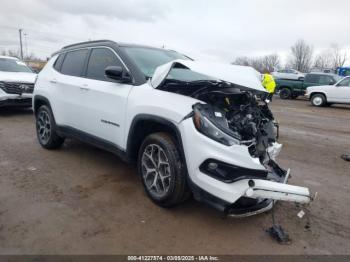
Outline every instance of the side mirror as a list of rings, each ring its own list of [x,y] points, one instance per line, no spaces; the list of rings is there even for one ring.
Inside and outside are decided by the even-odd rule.
[[[334,80],[330,80],[329,83],[329,85],[334,85],[335,83],[335,81]]]
[[[131,82],[131,78],[128,72],[125,72],[122,67],[118,66],[109,66],[105,68],[105,74],[108,78],[116,80],[120,82],[125,83]]]

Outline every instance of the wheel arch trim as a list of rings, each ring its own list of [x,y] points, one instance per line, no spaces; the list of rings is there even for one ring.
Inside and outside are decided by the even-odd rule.
[[[133,119],[130,125],[129,131],[126,143],[126,149],[127,155],[132,159],[134,143],[133,142],[134,138],[137,134],[136,126],[142,121],[147,121],[151,122],[165,126],[174,132],[176,140],[178,141],[179,151],[180,149],[180,154],[182,158],[185,163],[186,164],[186,161],[184,152],[183,143],[180,130],[179,129],[172,121],[163,117],[158,116],[150,114],[137,114]],[[186,166],[187,169],[187,165],[184,166]]]
[[[43,101],[45,104],[51,108],[52,108],[50,103],[48,99],[45,97],[41,95],[35,95],[33,98],[33,109],[34,115],[35,115],[38,108],[37,106],[36,106],[39,101]]]
[[[311,100],[313,96],[319,94],[324,95],[324,96],[326,99],[327,102],[327,95],[322,91],[314,91],[312,92],[311,92],[309,96],[310,96],[310,100]]]

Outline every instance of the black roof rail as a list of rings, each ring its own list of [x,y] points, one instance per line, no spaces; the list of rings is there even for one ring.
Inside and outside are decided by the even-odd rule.
[[[86,44],[92,44],[96,43],[107,42],[114,43],[114,41],[110,40],[96,40],[92,41],[89,41],[81,42],[65,46],[61,49],[65,49],[70,48],[72,47],[81,45]]]

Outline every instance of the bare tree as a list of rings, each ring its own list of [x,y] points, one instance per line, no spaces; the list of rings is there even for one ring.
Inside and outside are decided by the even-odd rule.
[[[313,67],[316,68],[321,69],[332,68],[333,66],[332,57],[332,53],[331,55],[330,50],[325,50],[325,51],[317,55],[315,59]]]
[[[313,51],[313,47],[312,46],[307,44],[304,40],[300,39],[291,47],[291,55],[289,60],[288,65],[299,71],[303,72],[307,72],[309,71],[311,67]]]
[[[280,59],[278,55],[279,54],[270,54],[272,55],[267,55],[262,58],[263,66],[263,70],[266,71],[271,72],[275,71],[275,69],[280,67]]]
[[[241,56],[239,57],[238,57],[230,64],[245,66],[251,66],[251,59],[245,56]]]
[[[268,55],[261,57],[248,57],[244,56],[238,57],[231,63],[237,65],[250,66],[254,68],[261,73],[265,71],[273,72],[275,68],[279,68],[280,66],[280,59],[278,55],[276,54],[270,54],[272,55]]]
[[[7,49],[9,50],[5,50],[1,51],[1,55],[6,56],[14,57],[19,58],[20,58],[20,54],[19,50],[11,49]],[[32,51],[32,53],[25,55],[23,59],[25,61],[41,61],[40,57],[39,59]]]
[[[1,53],[1,55],[5,56],[9,56],[18,58],[20,57],[19,50],[9,49],[7,50],[3,50]]]
[[[332,44],[329,48],[318,55],[317,55],[314,63],[314,67],[317,68],[323,69],[327,68],[331,68],[335,69],[344,65],[347,59],[347,55],[346,51],[339,47],[338,44]]]
[[[342,67],[345,63],[347,59],[347,55],[346,51],[340,48],[338,44],[332,44],[330,49],[332,58],[333,68]]]

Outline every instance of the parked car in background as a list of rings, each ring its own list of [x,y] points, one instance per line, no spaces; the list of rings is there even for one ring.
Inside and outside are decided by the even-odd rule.
[[[285,79],[300,80],[304,78],[305,76],[306,75],[296,70],[292,69],[283,69],[270,73],[275,77],[273,78],[280,79]]]
[[[261,84],[260,75],[256,70],[250,67],[192,61],[182,54],[169,50],[102,40],[88,42],[67,46],[55,53],[38,76],[34,91],[33,107],[36,119],[37,137],[40,144],[47,149],[59,148],[63,144],[66,137],[73,137],[115,153],[127,161],[137,163],[139,176],[149,197],[158,205],[168,207],[181,203],[192,194],[197,200],[205,202],[231,215],[244,216],[256,214],[271,209],[274,199],[304,203],[310,202],[312,197],[307,188],[287,184],[289,172],[278,166],[275,160],[281,149],[282,145],[278,143],[276,123],[267,103],[256,97],[267,93]]]
[[[343,77],[348,76],[350,76],[350,67],[338,67],[337,70],[336,69],[338,75]]]
[[[330,105],[334,103],[350,104],[350,77],[345,77],[335,84],[333,85],[316,86],[312,86],[308,87],[306,93],[306,97],[310,99],[312,105],[317,106],[321,106]]]
[[[316,73],[311,73],[307,74],[303,80],[294,80],[280,79],[276,79],[276,92],[278,92],[281,99],[294,99],[305,94],[306,88],[310,86],[328,85],[332,85],[338,82],[342,78],[336,74],[320,73],[314,72]]]
[[[0,107],[7,106],[31,107],[32,103],[32,96],[34,85],[35,80],[37,75],[22,61],[16,58],[5,56],[0,56]]]
[[[324,73],[328,73],[337,74],[337,70],[330,68],[312,68],[310,71],[310,73],[316,73],[314,72]]]

